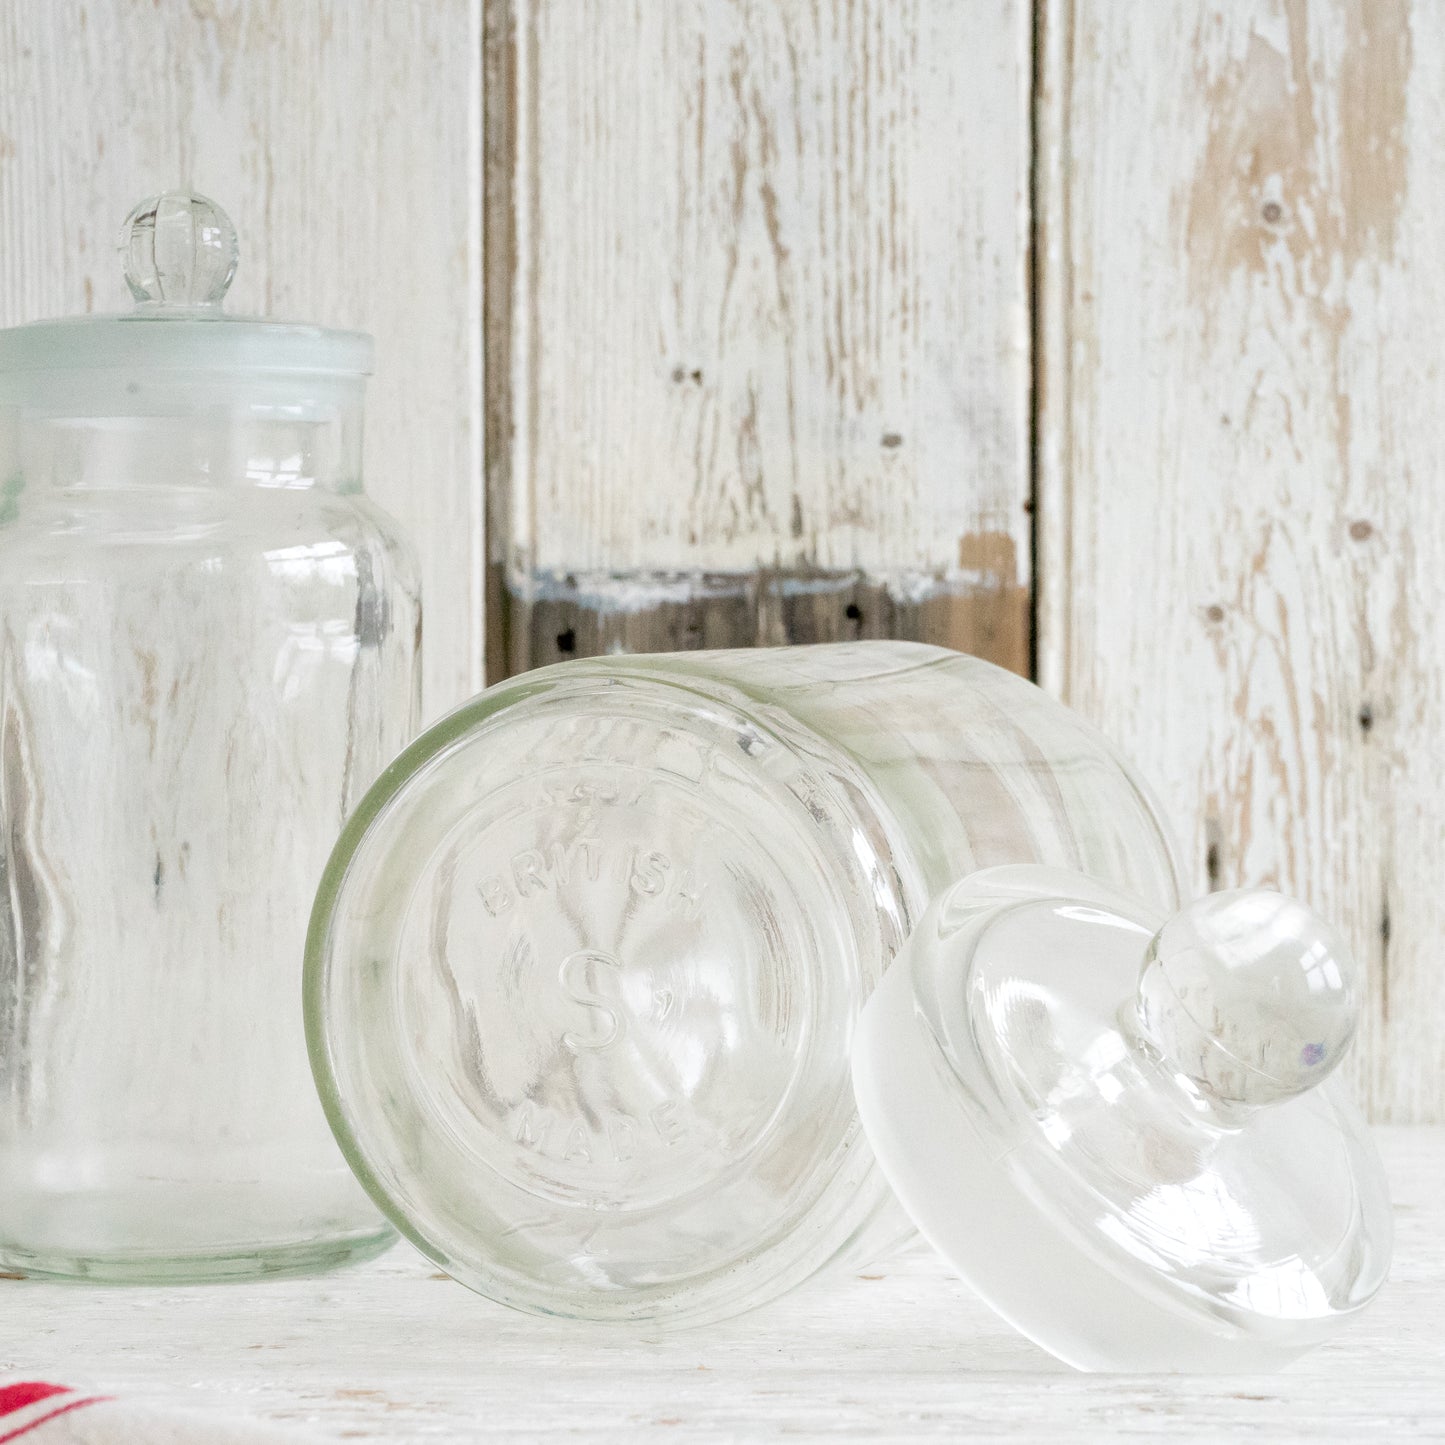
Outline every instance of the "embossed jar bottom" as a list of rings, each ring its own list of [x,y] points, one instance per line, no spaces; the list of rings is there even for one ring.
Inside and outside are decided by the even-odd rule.
[[[496,687],[438,725],[392,765],[346,828],[319,893],[308,949],[306,1024],[326,1112],[355,1171],[393,1221],[444,1268],[487,1296],[531,1311],[605,1319],[699,1320],[728,1315],[774,1296],[837,1258],[874,1256],[907,1231],[860,1133],[848,1066],[856,1013],[940,881],[985,862],[1042,860],[1084,865],[1171,902],[1175,876],[1168,846],[1138,788],[1090,730],[1024,683],[974,660],[922,646],[883,644],[569,663]]]

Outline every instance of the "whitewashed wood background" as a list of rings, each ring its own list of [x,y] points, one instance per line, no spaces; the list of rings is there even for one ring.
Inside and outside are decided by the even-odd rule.
[[[424,693],[430,717],[481,683],[481,305],[480,13],[471,0],[0,0],[0,325],[74,312],[130,309],[113,242],[132,204],[160,190],[188,184],[218,200],[237,224],[242,260],[229,299],[230,310],[368,329],[376,335],[378,366],[368,403],[367,486],[379,502],[405,521],[420,555],[428,637]]]
[[[369,409],[368,485],[418,541],[426,587],[429,717],[503,671],[590,650],[898,634],[965,646],[1037,676],[1130,748],[1185,833],[1199,888],[1270,882],[1303,895],[1346,927],[1368,964],[1372,996],[1355,1079],[1381,1120],[1445,1120],[1445,768],[1445,500],[1439,480],[1439,337],[1445,327],[1445,9],[1424,0],[310,0],[0,0],[0,324],[125,304],[110,240],[134,199],[184,181],[217,197],[236,219],[243,247],[237,307],[374,331],[380,358]]]

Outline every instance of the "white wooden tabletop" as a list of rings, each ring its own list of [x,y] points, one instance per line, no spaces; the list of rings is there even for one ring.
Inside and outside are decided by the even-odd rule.
[[[319,1279],[191,1288],[103,1288],[24,1281],[0,1282],[0,1369],[98,1387],[140,1400],[307,1425],[322,1439],[434,1442],[553,1439],[743,1440],[776,1436],[1036,1441],[1120,1439],[1318,1441],[1445,1440],[1445,1128],[1395,1128],[1380,1133],[1397,1201],[1396,1264],[1382,1297],[1339,1338],[1277,1375],[1222,1378],[1076,1375],[1012,1333],[921,1249],[862,1275],[824,1281],[729,1325],[671,1335],[614,1332],[518,1315],[483,1300],[437,1273],[406,1245],[373,1264]]]

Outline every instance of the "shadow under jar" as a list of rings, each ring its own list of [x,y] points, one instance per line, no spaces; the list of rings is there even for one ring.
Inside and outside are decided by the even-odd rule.
[[[0,1263],[22,1272],[116,1280],[188,1280],[317,1269],[385,1247],[392,1236],[337,1152],[309,1079],[298,1001],[304,927],[315,886],[342,820],[416,726],[420,613],[413,563],[392,522],[360,494],[362,403],[372,344],[364,335],[223,317],[219,302],[236,264],[235,234],[222,212],[200,197],[170,194],[136,208],[122,236],[135,313],[41,324],[0,333]]]
[[[1154,808],[1124,763],[1088,725],[1031,685],[982,661],[925,645],[876,643],[572,661],[499,684],[432,728],[388,770],[347,826],[320,887],[307,954],[307,1025],[321,1095],[349,1160],[393,1221],[441,1266],[488,1297],[534,1312],[609,1320],[701,1321],[735,1314],[772,1298],[831,1263],[877,1258],[909,1230],[861,1132],[849,1069],[858,1011],[932,898],[960,877],[991,865],[1033,863],[1080,871],[1171,911],[1179,899],[1175,856]]]

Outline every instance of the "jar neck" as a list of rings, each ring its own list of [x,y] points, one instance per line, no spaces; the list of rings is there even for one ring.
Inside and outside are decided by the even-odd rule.
[[[289,490],[318,489],[347,493],[361,490],[362,388],[359,379],[353,386],[328,388],[325,395],[283,402],[265,398],[193,398],[196,404],[111,406],[93,412],[57,405],[0,405],[0,480],[18,481],[25,490],[74,492],[257,487]]]

